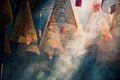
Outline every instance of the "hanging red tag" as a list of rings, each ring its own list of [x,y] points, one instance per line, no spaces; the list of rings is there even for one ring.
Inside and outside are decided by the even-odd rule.
[[[76,0],[76,6],[81,7],[82,5],[82,0]]]
[[[61,34],[64,34],[66,30],[67,29],[63,26],[62,28],[61,26]]]
[[[98,4],[94,4],[93,7],[93,12],[98,12],[100,9],[100,4],[96,3]]]

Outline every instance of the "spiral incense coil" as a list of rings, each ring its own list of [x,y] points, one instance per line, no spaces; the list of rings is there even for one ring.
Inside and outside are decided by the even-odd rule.
[[[12,12],[9,0],[0,0],[0,29],[6,28],[7,26],[13,18],[12,16]]]
[[[117,5],[117,0],[102,0],[101,5],[102,10],[106,13],[113,13],[115,11],[116,3]]]
[[[36,11],[37,10],[47,10],[52,9],[54,4],[55,0],[30,0],[30,7],[31,9]]]

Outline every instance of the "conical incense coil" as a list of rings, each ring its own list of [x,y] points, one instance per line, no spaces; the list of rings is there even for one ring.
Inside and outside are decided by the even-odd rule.
[[[63,50],[62,45],[60,38],[59,32],[57,26],[56,21],[54,16],[52,15],[50,19],[49,23],[46,28],[43,34],[42,40],[41,41],[40,46],[44,48],[44,51],[48,53],[48,55],[50,51],[51,53],[51,51],[59,53],[60,52]]]
[[[106,13],[113,13],[115,11],[116,3],[117,5],[117,0],[102,0],[101,5],[102,10]]]
[[[75,26],[73,27],[75,28],[71,28],[73,29],[69,31],[70,35],[72,35],[72,30],[77,29],[77,26],[75,18],[73,11],[72,6],[70,2],[70,0],[56,0],[55,3],[54,8],[53,6],[53,10],[50,16],[50,18],[48,18],[48,21],[44,31],[43,34],[40,44],[40,46],[44,48],[45,52],[49,53],[51,54],[55,52],[55,53],[59,53],[55,51],[59,51],[57,50],[62,51],[63,49],[63,48],[60,35],[62,34],[66,31],[62,27],[62,25],[67,24]],[[74,37],[70,37],[70,39],[72,38]],[[60,33],[61,31],[61,34]]]
[[[30,10],[29,3],[28,1],[22,1],[20,9],[16,20],[15,23],[14,27],[12,31],[11,38],[12,41],[16,41],[17,42],[30,44],[32,42],[37,42],[37,37],[35,27],[33,22],[32,17]]]

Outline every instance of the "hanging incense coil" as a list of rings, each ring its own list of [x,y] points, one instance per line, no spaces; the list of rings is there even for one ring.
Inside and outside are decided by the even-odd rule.
[[[12,12],[10,4],[10,1],[8,0],[0,0],[0,29],[2,29],[6,27],[7,27],[7,26],[13,18],[12,16]]]
[[[57,53],[61,52],[60,53],[64,51],[61,39],[60,28],[62,25],[66,23],[69,24],[73,25],[76,30],[77,28],[77,26],[75,18],[72,7],[70,1],[71,0],[55,0],[54,6],[52,12],[50,16],[50,18],[48,18],[48,21],[44,31],[43,34],[40,44],[40,47],[42,47],[44,51],[51,55],[53,54],[51,53]],[[66,29],[62,29],[61,32],[62,33],[66,32],[62,30],[64,30]],[[70,38],[72,38],[71,36]]]
[[[25,43],[30,44],[32,42],[37,42],[37,37],[35,27],[33,22],[31,13],[29,5],[29,2],[27,1],[22,1],[21,5],[17,18],[15,22],[15,24],[13,28],[11,36],[11,40],[14,41],[21,43]]]
[[[117,5],[117,0],[102,0],[101,5],[102,10],[106,13],[113,13],[115,11],[116,3]]]
[[[48,10],[52,9],[54,4],[55,0],[30,0],[30,8],[33,10],[31,11],[35,10],[39,10],[37,9],[42,10]]]
[[[49,54],[49,52],[53,51],[53,53],[56,52],[54,53],[59,53],[63,51],[62,43],[61,42],[59,33],[56,22],[54,15],[51,16],[48,26],[46,27],[48,28],[46,28],[41,41],[40,46],[41,46],[45,49],[43,50]]]

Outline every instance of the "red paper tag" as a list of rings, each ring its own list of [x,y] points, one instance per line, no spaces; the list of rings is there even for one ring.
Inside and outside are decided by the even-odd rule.
[[[64,26],[62,27],[61,28],[61,34],[65,33],[66,29]]]
[[[56,41],[52,40],[54,41],[51,41],[51,45],[53,48],[57,47]]]
[[[81,7],[82,5],[82,0],[76,0],[76,6]]]
[[[100,9],[100,4],[94,4],[93,6],[93,10],[94,12],[98,12]]]

